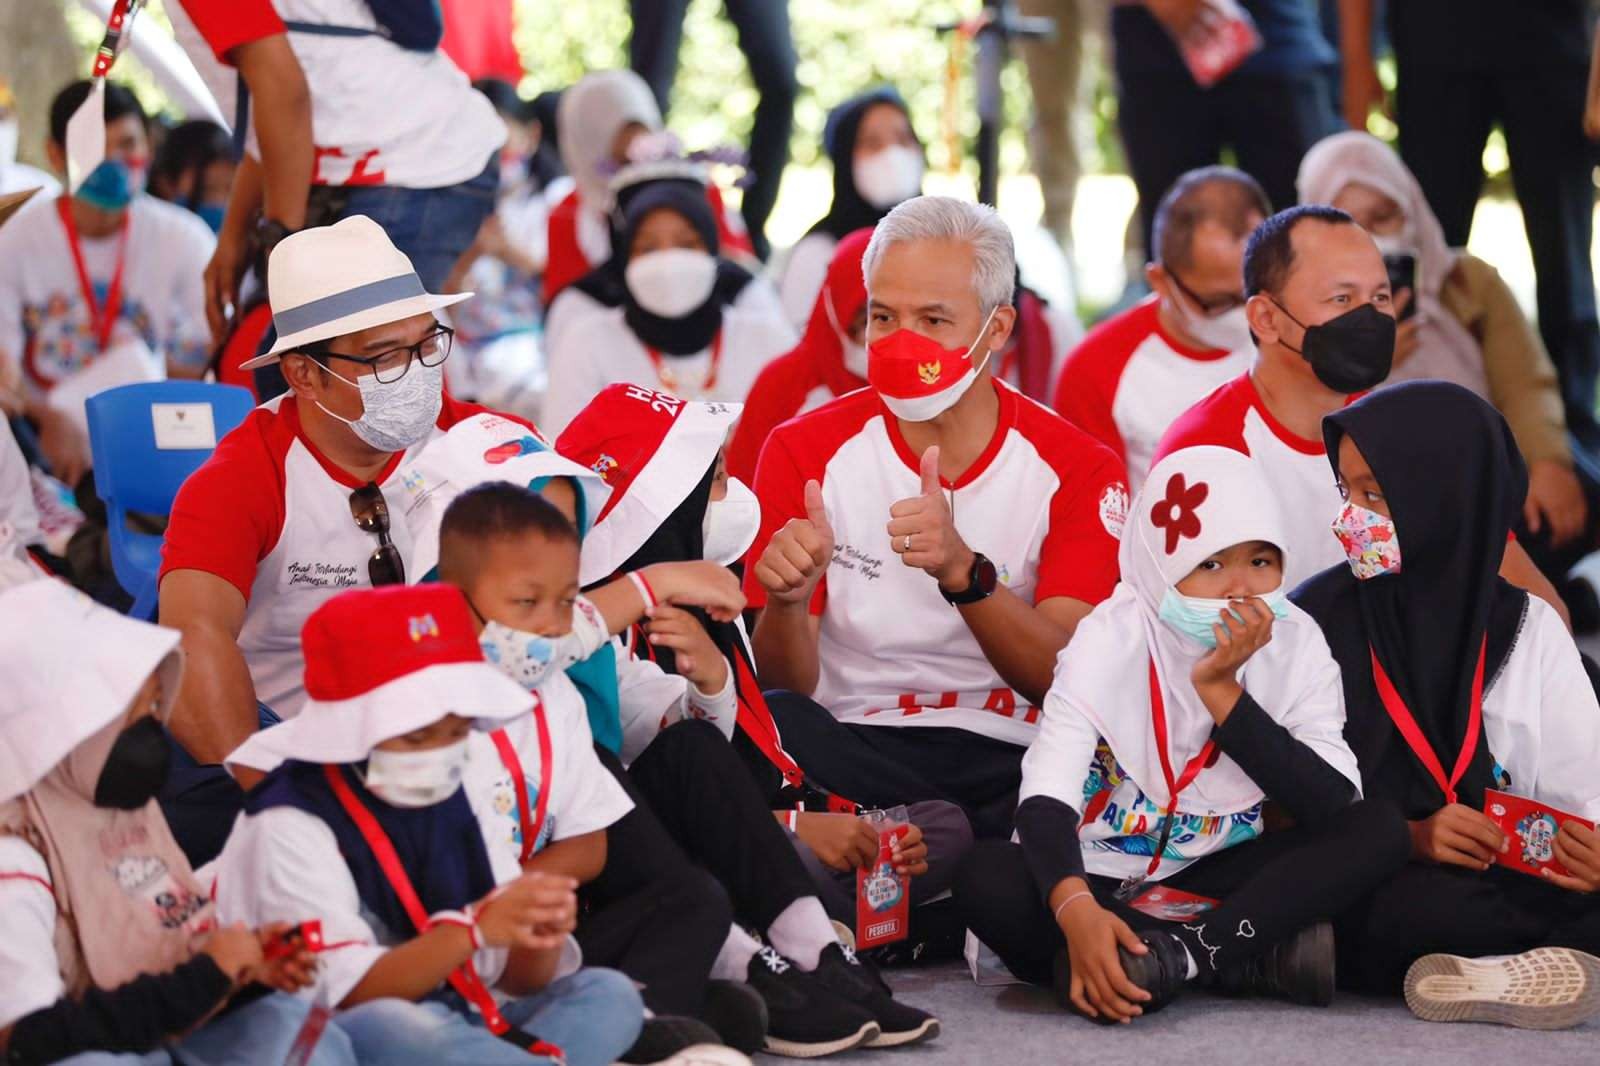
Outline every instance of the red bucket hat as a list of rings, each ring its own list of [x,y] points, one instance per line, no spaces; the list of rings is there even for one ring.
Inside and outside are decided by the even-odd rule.
[[[477,728],[493,728],[532,709],[533,695],[485,661],[463,594],[451,585],[431,584],[351,590],[331,599],[309,617],[302,630],[307,700],[296,718],[255,734],[230,755],[226,762],[268,771],[287,759],[332,764],[364,760],[379,743],[434,723],[450,713],[474,719]]]
[[[597,474],[611,490],[582,546],[579,583],[585,587],[610,576],[641,547],[699,483],[722,448],[744,405],[732,403],[686,401],[636,385],[614,384],[601,391],[568,426],[555,443],[558,453]]]

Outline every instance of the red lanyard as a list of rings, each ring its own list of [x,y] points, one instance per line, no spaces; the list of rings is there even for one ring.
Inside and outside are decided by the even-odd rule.
[[[1154,662],[1152,657],[1149,668],[1150,698],[1154,732],[1160,764],[1169,793],[1169,801],[1163,816],[1162,833],[1147,870],[1147,876],[1153,875],[1159,866],[1171,833],[1172,821],[1177,809],[1179,793],[1191,783],[1201,770],[1215,760],[1217,746],[1214,738],[1208,738],[1199,753],[1190,760],[1179,777],[1174,778],[1168,750],[1167,725],[1164,702]]]
[[[520,862],[525,864],[535,852],[539,835],[544,827],[554,770],[551,738],[542,701],[538,694],[534,692],[535,702],[533,713],[536,721],[540,761],[541,783],[535,803],[535,813],[530,817],[527,781],[517,751],[504,729],[494,730],[490,735],[503,764],[511,775],[516,794],[522,835]]]
[[[762,696],[757,681],[743,656],[735,653],[733,665],[736,672],[735,684],[737,703],[736,722],[767,760],[777,768],[788,785],[799,787],[804,784],[804,776],[794,759],[781,747],[781,737]],[[748,703],[744,696],[745,691],[754,694]]]
[[[91,73],[91,78],[106,78],[121,49],[121,39],[131,26],[131,20],[144,0],[116,0],[110,13],[105,34],[95,56]]]
[[[338,767],[324,764],[323,769],[332,790],[361,833],[418,933],[426,932],[430,927],[430,919],[385,831],[347,783]],[[469,956],[461,965],[450,973],[448,979],[453,988],[479,1010],[488,1029],[497,1036],[507,1033],[511,1028],[502,1015]]]
[[[71,215],[69,197],[63,196],[57,199],[57,209],[64,227],[77,273],[83,299],[88,309],[98,354],[105,351],[121,307],[124,270],[128,239],[130,212],[125,210],[120,221],[117,256],[113,273],[103,306],[97,306],[93,284],[89,276],[82,252],[80,239]]]
[[[1383,668],[1375,651],[1369,647],[1375,684],[1386,711],[1408,745],[1443,793],[1447,804],[1457,802],[1456,787],[1474,756],[1480,736],[1482,715],[1482,696],[1486,655],[1486,636],[1473,677],[1467,732],[1451,775],[1447,780],[1440,760]]]
[[[644,345],[645,351],[653,366],[663,390],[677,397],[678,381],[659,351],[648,345]],[[711,347],[710,367],[706,377],[700,388],[702,394],[709,393],[716,385],[722,352],[722,337],[720,329],[713,339]],[[688,398],[679,396],[680,399]]]

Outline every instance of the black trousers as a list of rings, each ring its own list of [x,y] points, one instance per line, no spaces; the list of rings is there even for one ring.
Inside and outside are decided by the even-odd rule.
[[[816,783],[831,792],[872,808],[927,801],[946,801],[962,808],[977,838],[1010,836],[1020,782],[1023,747],[957,728],[874,726],[838,722],[824,706],[791,691],[766,692],[767,702],[788,751]]]
[[[753,121],[748,151],[753,183],[745,192],[741,211],[758,254],[765,258],[770,250],[763,231],[774,204],[789,156],[789,142],[798,87],[796,61],[786,0],[724,0],[725,10],[736,31],[740,50],[745,54],[759,98]],[[688,0],[629,0],[633,26],[630,41],[630,66],[649,83],[665,115],[675,76]]]
[[[1595,157],[1582,129],[1587,74],[1583,65],[1561,60],[1544,66],[1512,71],[1450,69],[1436,57],[1414,54],[1402,39],[1395,43],[1398,78],[1396,106],[1402,156],[1419,181],[1450,245],[1465,246],[1484,178],[1480,156],[1491,128],[1498,124],[1504,131],[1515,192],[1520,205],[1537,275],[1537,315],[1540,332],[1558,372],[1569,426],[1593,452],[1598,447],[1594,410],[1600,367],[1600,336],[1590,255],[1594,190],[1590,173]]]
[[[647,1006],[659,1014],[698,1016],[703,1007],[707,978],[729,931],[732,913],[726,893],[714,877],[693,865],[678,847],[613,754],[597,745],[597,755],[634,801],[634,809],[607,830],[607,860],[601,874],[580,892],[581,914],[576,935],[587,963],[618,969],[643,986],[641,992]]]
[[[1316,831],[1297,829],[1267,833],[1252,841],[1203,857],[1161,883],[1221,900],[1220,905],[1187,923],[1158,920],[1115,900],[1116,879],[1092,876],[1088,879],[1098,902],[1138,930],[1161,928],[1180,936],[1203,972],[1217,971],[1262,953],[1314,922],[1336,918],[1402,867],[1410,850],[1409,834],[1397,808],[1379,801],[1365,800],[1355,804]],[[1050,984],[1053,959],[1066,940],[1028,869],[1021,846],[1007,841],[980,841],[956,875],[955,899],[968,928],[993,950],[1016,976],[1031,983]]]
[[[1422,955],[1439,952],[1470,956],[1512,954],[1543,946],[1563,946],[1600,955],[1600,897],[1574,892],[1498,866],[1481,873],[1454,866],[1410,863],[1351,910],[1340,929],[1340,974],[1348,986],[1372,994],[1393,994],[1400,990],[1407,967]]]
[[[1325,76],[1318,69],[1277,76],[1230,76],[1208,90],[1196,85],[1185,69],[1169,72],[1125,68],[1118,63],[1118,121],[1130,172],[1136,186],[1145,248],[1149,250],[1153,217],[1160,199],[1184,172],[1220,162],[1223,149],[1232,148],[1238,166],[1259,181],[1276,211],[1297,203],[1295,182],[1301,157],[1312,145],[1336,127]]]
[[[714,726],[700,721],[684,721],[663,731],[633,763],[627,772],[635,788],[688,859],[714,874],[731,900],[733,915],[740,923],[764,931],[793,901],[816,893],[812,880],[782,827],[776,821],[739,756]]]

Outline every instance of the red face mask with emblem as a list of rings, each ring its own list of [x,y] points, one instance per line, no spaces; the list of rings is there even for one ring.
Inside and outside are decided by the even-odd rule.
[[[996,308],[991,311],[973,344],[965,349],[946,349],[925,335],[903,328],[869,344],[867,378],[894,415],[907,421],[921,422],[933,419],[954,405],[970,387],[993,352],[985,347],[980,364],[973,364],[974,352],[987,336]]]

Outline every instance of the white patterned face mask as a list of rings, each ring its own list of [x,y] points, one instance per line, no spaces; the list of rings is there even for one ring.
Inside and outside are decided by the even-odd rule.
[[[512,628],[489,620],[478,637],[486,659],[513,680],[531,690],[540,686],[549,676],[575,661],[570,655],[563,654],[562,642],[572,640],[577,634],[569,634],[564,637],[552,638]]]

